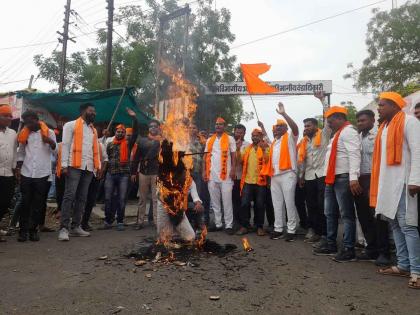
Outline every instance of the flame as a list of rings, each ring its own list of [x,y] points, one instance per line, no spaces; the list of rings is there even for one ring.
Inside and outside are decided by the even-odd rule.
[[[249,252],[253,250],[253,249],[250,244],[247,238],[245,236],[243,239],[242,237],[242,242],[244,250],[247,252]]]
[[[198,249],[202,249],[205,242],[208,231],[207,232],[207,228],[204,224],[201,231],[200,240],[199,238],[196,242],[196,245]]]

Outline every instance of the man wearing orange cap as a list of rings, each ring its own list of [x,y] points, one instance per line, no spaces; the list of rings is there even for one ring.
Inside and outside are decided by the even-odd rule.
[[[356,227],[355,218],[355,211],[353,195],[360,194],[362,190],[358,182],[358,178],[360,174],[361,152],[361,145],[360,138],[357,132],[347,119],[347,108],[340,106],[332,106],[325,114],[329,126],[335,134],[329,143],[326,155],[324,172],[326,185],[325,192],[325,211],[327,226],[327,245],[314,249],[314,255],[335,255],[334,260],[338,262],[356,261],[355,250],[354,252]],[[338,224],[338,217],[341,215],[344,225],[343,250],[337,254],[337,243],[336,243]]]
[[[271,177],[271,192],[275,217],[274,230],[270,238],[275,239],[283,238],[283,230],[286,225],[285,218],[286,218],[285,205],[287,212],[287,232],[284,239],[289,242],[296,240],[296,231],[298,224],[298,215],[295,203],[295,192],[297,180],[297,172],[296,147],[299,131],[297,126],[293,119],[287,114],[281,101],[276,110],[284,119],[278,119],[274,129],[275,138],[270,146],[269,155],[269,160],[264,169],[263,174]],[[288,124],[293,132],[289,136],[288,129]]]
[[[380,270],[380,274],[389,275],[410,276],[408,287],[420,290],[420,239],[417,227],[418,223],[417,200],[416,195],[420,193],[420,123],[413,117],[404,113],[402,109],[406,104],[405,100],[398,93],[392,92],[384,92],[379,95],[378,111],[382,123],[379,127],[374,147],[370,191],[370,205],[376,208],[376,213],[389,219],[397,252],[397,265]]]
[[[228,135],[225,131],[225,127],[226,121],[220,117],[216,119],[215,130],[215,134],[207,140],[206,145],[205,152],[208,152],[204,158],[203,171],[203,177],[204,181],[208,182],[211,204],[214,212],[215,220],[215,229],[210,230],[222,230],[222,220],[221,199],[223,203],[225,227],[226,233],[230,235],[234,234],[233,227],[232,190],[233,186],[233,181],[235,177],[235,156],[236,146],[234,138]]]
[[[13,119],[12,114],[12,110],[10,106],[3,103],[0,107],[0,148],[1,146],[0,155],[0,189],[1,193],[0,204],[0,222],[4,215],[8,210],[12,198],[14,193],[15,183],[15,179],[14,174],[16,166],[16,160],[17,138],[16,133],[13,129],[9,128]],[[1,234],[0,236],[0,242],[5,240]]]
[[[264,211],[267,180],[266,182],[266,176],[262,174],[263,168],[268,159],[268,146],[263,140],[263,134],[261,129],[257,128],[252,131],[252,143],[242,150],[240,158],[238,160],[242,165],[242,171],[240,184],[241,202],[241,207],[239,215],[240,221],[240,228],[236,234],[241,235],[248,233],[250,225],[250,210],[251,202],[254,201],[254,221],[258,236],[264,236],[265,234],[263,229],[264,223]]]

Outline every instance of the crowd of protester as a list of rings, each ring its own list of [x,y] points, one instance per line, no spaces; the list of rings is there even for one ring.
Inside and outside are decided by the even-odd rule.
[[[315,94],[324,105],[324,126],[315,118],[304,119],[303,137],[298,143],[299,131],[297,124],[287,113],[281,102],[276,109],[279,118],[269,134],[261,121],[251,133],[251,143],[245,141],[246,129],[242,124],[235,125],[232,137],[227,133],[225,120],[220,117],[216,120],[214,133],[209,134],[192,122],[186,123],[190,136],[190,153],[194,153],[193,159],[191,195],[187,216],[179,224],[190,237],[195,237],[194,231],[205,225],[210,232],[223,230],[230,235],[243,235],[254,232],[261,237],[267,235],[273,240],[296,241],[299,232],[305,230],[304,241],[313,245],[313,255],[332,256],[337,263],[360,260],[376,262],[380,274],[409,277],[409,288],[420,288],[420,248],[419,227],[420,161],[420,103],[415,106],[415,118],[402,112],[406,102],[397,92],[380,93],[378,104],[379,118],[370,110],[358,111],[356,128],[349,121],[346,107],[327,105],[323,93]],[[7,212],[12,199],[16,199],[15,211],[10,223],[11,227],[19,226],[17,241],[40,241],[39,231],[45,228],[46,203],[53,176],[60,221],[58,241],[69,241],[71,237],[87,237],[91,234],[90,217],[98,194],[104,190],[105,218],[102,229],[124,230],[126,202],[133,186],[138,185],[139,202],[135,228],[142,229],[148,217],[159,231],[166,219],[161,215],[164,211],[156,185],[159,168],[158,159],[162,139],[160,122],[152,119],[148,124],[148,134],[141,137],[135,113],[127,108],[127,112],[133,121],[132,127],[117,124],[112,138],[109,129],[94,128],[96,111],[93,104],[88,103],[80,105],[80,117],[65,124],[61,132],[56,133],[40,120],[36,112],[29,110],[22,114],[23,127],[17,132],[10,128],[13,113],[8,105],[0,105],[0,221]],[[363,250],[356,252],[358,221],[365,240]],[[338,244],[339,217],[343,223],[343,236]],[[391,248],[395,245],[396,265],[391,256]],[[56,161],[54,169],[50,166],[52,155]],[[150,198],[149,216],[145,215]]]

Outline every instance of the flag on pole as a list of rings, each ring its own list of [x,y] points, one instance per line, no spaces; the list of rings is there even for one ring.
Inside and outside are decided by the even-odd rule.
[[[259,78],[259,74],[260,75],[268,71],[272,67],[265,63],[261,63],[257,64],[240,64],[242,72],[247,88],[248,94],[268,94],[278,92],[276,88],[269,85]]]

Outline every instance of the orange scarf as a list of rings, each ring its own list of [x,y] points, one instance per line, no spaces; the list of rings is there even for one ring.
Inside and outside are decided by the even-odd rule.
[[[387,165],[396,165],[401,164],[402,158],[404,136],[405,112],[400,111],[391,120],[388,125],[387,141],[386,145]],[[382,132],[387,122],[383,122],[380,126],[375,140],[372,164],[370,192],[370,207],[376,207],[379,181],[381,158],[381,149],[382,145],[381,140]]]
[[[229,136],[225,133],[223,133],[220,139],[221,155],[221,172],[220,176],[221,180],[226,180],[227,176],[227,164],[229,153]],[[212,154],[213,145],[216,139],[217,135],[215,133],[210,139],[209,137],[208,146],[208,154],[207,152],[205,159],[206,173],[206,178],[210,180],[211,158],[211,152]]]
[[[73,156],[72,167],[76,168],[80,168],[82,163],[82,155],[83,133],[83,126],[84,120],[80,117],[76,120],[75,124],[73,138]],[[93,154],[94,166],[95,170],[100,170],[100,161],[98,145],[98,141],[97,132],[91,123],[89,126],[92,130],[94,135],[93,142]]]
[[[346,126],[350,125],[351,124],[347,121],[336,133],[333,140],[332,144],[331,151],[328,163],[327,174],[326,173],[325,183],[330,185],[334,184],[335,180],[335,173],[336,163],[337,151],[339,136]]]
[[[32,131],[30,130],[26,127],[24,127],[20,132],[18,136],[18,142],[22,144],[26,144],[29,136]],[[39,121],[39,126],[41,131],[41,135],[47,137],[49,136],[49,129],[47,125],[42,121]]]
[[[128,162],[128,145],[127,141],[125,137],[123,139],[119,140],[114,137],[113,144],[115,145],[119,145],[120,147],[120,163],[122,163],[124,164]]]
[[[309,137],[305,136],[301,141],[299,144],[298,151],[298,163],[300,164],[304,162],[306,158],[307,149],[307,145],[309,141]],[[321,144],[321,137],[322,133],[320,129],[317,129],[317,131],[314,137],[313,144],[315,147],[319,147]]]
[[[289,135],[290,134],[286,133],[281,137],[280,151],[279,166],[279,170],[283,171],[288,170],[292,168],[290,153],[288,143]],[[272,143],[270,147],[269,156],[269,160],[265,167],[264,166],[263,174],[271,177],[274,175],[274,171],[272,159],[274,146],[276,139],[272,142]]]
[[[267,185],[266,176],[262,174],[261,170],[262,171],[265,163],[264,156],[264,151],[258,145],[256,155],[257,153],[257,171],[259,175],[257,181],[257,185],[261,186],[265,186]],[[242,192],[243,187],[245,183],[245,179],[247,172],[248,165],[248,161],[250,153],[253,148],[252,144],[246,148],[243,159],[243,167],[241,180],[240,185],[240,191]]]
[[[61,168],[62,162],[61,164],[62,152],[62,143],[59,143],[58,146],[58,151],[56,165],[56,175],[59,179],[61,176]]]

